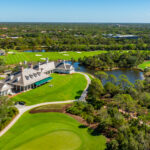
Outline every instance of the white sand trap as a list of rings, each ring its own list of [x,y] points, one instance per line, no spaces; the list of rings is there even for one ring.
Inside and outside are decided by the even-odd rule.
[[[64,54],[64,56],[69,56],[69,54]]]
[[[7,52],[10,54],[14,54],[14,52]]]
[[[83,53],[81,52],[76,52],[79,53]]]
[[[68,53],[65,51],[63,52],[58,52],[61,53]]]
[[[39,58],[42,60],[46,60],[46,58]]]
[[[43,55],[36,54],[36,56],[41,56]]]

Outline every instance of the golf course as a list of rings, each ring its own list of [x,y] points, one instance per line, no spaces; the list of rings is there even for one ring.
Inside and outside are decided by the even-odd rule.
[[[69,60],[73,59],[77,61],[80,58],[92,56],[97,55],[102,53],[106,53],[109,51],[98,50],[100,51],[84,51],[78,52],[74,51],[56,52],[22,52],[15,50],[8,50],[8,51],[7,55],[1,57],[5,62],[6,65],[9,65],[23,63],[24,61],[31,62],[41,62],[46,60],[46,58],[49,58],[50,61],[55,61],[60,59],[63,60]],[[145,62],[139,65],[138,68],[140,69],[144,69],[150,66],[150,61],[145,61]],[[129,52],[127,51],[123,50],[125,51],[123,52]],[[133,52],[136,50],[132,50]],[[150,52],[148,51],[147,51],[145,52]]]
[[[40,149],[47,150],[104,150],[106,141],[105,137],[101,135],[95,136],[93,136],[89,133],[88,128],[81,126],[81,124],[77,121],[71,117],[65,114],[59,113],[41,113],[31,114],[28,112],[26,112],[9,131],[4,135],[0,138],[0,149],[5,150],[42,150]]]
[[[56,60],[60,59],[65,60],[71,60],[71,58],[76,59],[74,60],[78,60],[78,58],[83,58],[85,56],[92,56],[100,54],[105,52],[107,51],[93,51],[85,52],[87,51],[79,52],[75,52],[71,51],[65,52],[19,52],[12,50],[14,51],[9,51],[7,55],[6,56],[2,56],[3,60],[4,58],[5,63],[9,65],[12,64],[17,64],[21,62],[24,62],[26,59],[26,61],[29,62],[45,61],[45,58],[49,58],[49,60]]]
[[[26,105],[31,105],[46,102],[61,101],[70,100],[74,100],[80,97],[85,88],[87,84],[87,81],[84,75],[77,73],[70,75],[52,74],[53,79],[48,83],[46,84],[31,90],[20,94],[12,98],[13,101],[22,101],[26,103]]]

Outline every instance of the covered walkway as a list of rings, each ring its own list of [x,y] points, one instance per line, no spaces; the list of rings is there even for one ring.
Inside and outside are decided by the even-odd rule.
[[[46,78],[42,80],[36,82],[26,86],[20,86],[14,85],[14,89],[15,93],[18,92],[29,91],[27,90],[33,89],[44,84],[53,79],[52,77],[47,77],[49,78]]]
[[[44,84],[53,79],[52,77],[48,77],[48,78],[42,80],[35,83],[36,86],[40,86],[40,85]]]

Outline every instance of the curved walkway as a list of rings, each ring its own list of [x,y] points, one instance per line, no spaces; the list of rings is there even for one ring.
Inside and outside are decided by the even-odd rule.
[[[25,112],[29,110],[37,107],[40,106],[52,104],[59,104],[72,103],[79,100],[84,101],[87,94],[87,90],[89,86],[89,85],[91,82],[91,80],[87,74],[80,72],[76,72],[79,73],[85,76],[85,77],[87,81],[87,85],[83,92],[81,96],[78,100],[71,100],[65,101],[51,102],[47,102],[33,105],[29,106],[26,106],[16,105],[16,107],[19,111],[18,115],[0,132],[0,137],[6,133],[17,121]]]

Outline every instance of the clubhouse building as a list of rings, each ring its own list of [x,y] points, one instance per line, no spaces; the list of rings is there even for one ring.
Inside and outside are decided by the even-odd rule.
[[[38,64],[34,66],[31,63],[28,68],[24,68],[22,67],[19,71],[8,76],[7,77],[6,79],[0,81],[0,95],[3,96],[13,93],[26,91],[37,87],[42,85],[52,80],[52,77],[50,77],[50,74],[53,73],[71,74],[75,71],[73,66],[69,64],[64,61],[54,62],[49,62],[47,58],[46,61],[43,63],[38,63]]]

